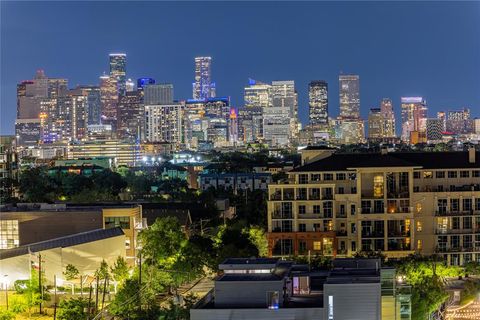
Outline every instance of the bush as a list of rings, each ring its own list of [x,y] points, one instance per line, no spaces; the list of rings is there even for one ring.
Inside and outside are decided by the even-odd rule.
[[[88,299],[83,298],[73,298],[66,300],[61,301],[59,305],[58,316],[58,320],[84,320],[88,314],[84,311],[88,309]]]
[[[4,309],[0,310],[0,320],[13,320],[15,319],[15,315],[12,311],[8,310],[2,310]]]
[[[25,293],[27,291],[29,283],[30,280],[16,280],[14,283],[14,288],[16,292],[16,293],[21,294]]]

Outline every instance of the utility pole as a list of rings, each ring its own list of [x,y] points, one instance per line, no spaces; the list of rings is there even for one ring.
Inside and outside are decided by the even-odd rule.
[[[88,306],[87,316],[87,320],[90,318],[91,310],[91,306],[92,290],[93,292],[92,287],[92,283],[90,283],[89,293]]]
[[[8,284],[6,280],[5,283],[5,293],[6,305],[6,309],[7,311],[9,307],[8,302]],[[5,279],[8,275],[4,275]]]
[[[42,314],[42,303],[43,297],[42,280],[42,267],[41,263],[42,263],[41,259],[41,255],[40,252],[38,256],[39,266],[39,282],[40,300],[39,309],[39,313]]]
[[[56,279],[56,275],[54,275],[54,317],[53,315],[54,319],[55,320],[56,320],[57,303],[57,288]]]
[[[96,281],[96,293],[95,308],[95,313],[98,309],[98,301],[99,299],[98,294],[99,278],[97,274]]]
[[[142,280],[142,252],[143,251],[139,250],[139,281],[138,298],[138,305],[140,312],[142,308],[141,298]]]

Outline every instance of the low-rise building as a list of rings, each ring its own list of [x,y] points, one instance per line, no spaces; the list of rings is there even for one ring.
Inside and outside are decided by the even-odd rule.
[[[298,265],[292,262],[269,258],[238,258],[228,259],[218,266],[222,274],[216,278],[214,289],[206,297],[190,310],[191,320],[240,319],[284,319],[288,320],[301,319],[307,320],[312,319],[326,320],[339,319],[373,320],[378,319],[388,320],[401,319],[410,319],[410,295],[401,295],[395,280],[395,270],[390,268],[382,269],[379,259],[333,259],[333,268],[313,271],[306,265]]]
[[[206,190],[210,188],[219,189],[230,189],[239,191],[248,190],[252,191],[255,190],[267,190],[268,186],[271,182],[271,173],[204,173],[199,175],[200,182],[199,184],[201,190]]]

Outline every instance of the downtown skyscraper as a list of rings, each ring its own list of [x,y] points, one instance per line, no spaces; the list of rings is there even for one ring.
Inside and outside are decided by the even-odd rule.
[[[124,95],[126,91],[126,81],[127,83],[126,74],[126,54],[122,53],[113,53],[109,55],[110,72],[110,76],[114,78],[117,82],[117,90],[119,95]]]
[[[212,57],[195,57],[195,81],[193,84],[193,99],[200,100],[205,99],[212,98],[216,96],[215,83],[211,81],[211,69]]]
[[[401,97],[401,109],[402,131],[401,138],[404,142],[408,142],[414,144],[421,142],[426,142],[426,130],[427,108],[426,101],[421,97]]]
[[[360,92],[359,75],[339,75],[339,91],[340,113],[340,118],[345,119],[360,119]]]
[[[320,80],[314,80],[309,83],[309,119],[310,125],[315,126],[328,126],[328,85],[326,81]]]

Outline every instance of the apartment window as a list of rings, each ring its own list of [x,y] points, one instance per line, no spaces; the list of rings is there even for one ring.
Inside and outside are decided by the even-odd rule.
[[[346,174],[344,173],[337,173],[336,176],[336,180],[346,180]]]
[[[438,185],[437,188],[437,192],[443,192],[444,190],[444,189],[443,185]]]
[[[456,190],[456,186],[454,185],[450,185],[449,190],[451,191],[455,191]]]
[[[445,178],[445,171],[436,171],[435,176],[440,179],[441,178]]]
[[[321,179],[320,177],[322,176],[319,174],[312,174],[311,176],[311,180],[314,181],[320,181]]]
[[[299,224],[299,230],[297,231],[302,232],[306,232],[306,224],[302,223]]]
[[[371,239],[362,239],[362,251],[371,251],[372,249],[372,243]]]
[[[472,229],[472,217],[464,217],[463,220],[463,229]]]
[[[448,178],[457,178],[457,171],[448,171]]]
[[[313,213],[315,214],[319,214],[321,213],[321,209],[320,205],[313,205]]]
[[[463,248],[472,248],[473,244],[472,237],[472,235],[464,235],[463,238]]]
[[[304,241],[299,241],[299,249],[300,253],[303,253],[307,251],[306,246],[306,242]]]
[[[348,174],[349,180],[356,180],[356,173],[350,173]]]
[[[323,176],[323,180],[328,181],[334,180],[333,179],[333,174],[329,173],[324,173]]]
[[[374,183],[373,189],[374,187],[374,197],[383,197],[384,189],[384,179],[383,175],[375,175],[374,178],[373,185]]]
[[[354,234],[356,233],[356,224],[355,223],[351,223],[351,233]]]
[[[480,248],[480,234],[476,234],[475,237],[475,246],[476,248]],[[479,256],[480,256],[480,254],[476,254]]]
[[[351,194],[356,194],[357,192],[357,188],[355,187],[351,187]]]
[[[420,190],[419,186],[414,186],[413,189],[414,192],[419,192]]]
[[[470,198],[466,198],[462,200],[463,211],[471,211],[472,209],[472,199]]]
[[[463,170],[465,171],[460,171],[460,177],[463,178],[469,178],[469,173],[471,172],[467,171]]]
[[[351,249],[354,253],[356,250],[356,243],[357,242],[353,241],[351,243]]]
[[[480,177],[480,170],[473,170],[472,173],[472,177]]]
[[[320,251],[321,249],[321,242],[319,241],[314,241],[313,244],[313,250]]]
[[[459,248],[460,246],[460,237],[457,235],[453,235],[452,237],[451,235],[450,242],[451,248]]]
[[[425,179],[429,179],[433,178],[433,172],[431,171],[424,171],[423,174],[423,178]]]
[[[475,210],[480,210],[480,198],[475,198]]]
[[[416,226],[416,230],[417,232],[421,232],[423,227],[422,224],[422,222],[421,221],[417,221]]]
[[[451,199],[450,202],[450,211],[454,212],[459,211],[460,207],[459,209],[459,199]]]
[[[320,224],[318,223],[314,223],[313,226],[314,231],[320,231]]]
[[[472,261],[472,254],[470,253],[466,253],[468,254],[464,254],[464,256],[463,263],[466,264]]]
[[[340,210],[340,215],[342,215],[342,216],[346,214],[345,206],[343,203],[341,206],[340,204],[339,212]]]
[[[422,250],[422,240],[417,240],[417,250]]]
[[[14,248],[19,246],[19,231],[18,220],[0,220],[0,249],[7,249]]]
[[[367,200],[362,200],[361,204],[362,208],[361,212],[363,213],[361,214],[366,214],[371,213],[371,201]]]
[[[300,174],[299,177],[299,184],[304,184],[308,183],[308,175],[306,174]]]
[[[110,228],[119,227],[123,229],[130,229],[130,217],[106,217],[105,220],[105,228],[108,229]]]
[[[414,179],[420,179],[420,175],[421,176],[419,171],[414,171],[413,176]]]
[[[332,217],[333,213],[333,202],[331,201],[325,201],[323,204],[323,212],[325,217]]]
[[[338,187],[338,194],[344,194],[345,192],[345,188],[343,187]]]
[[[452,228],[453,230],[457,230],[460,229],[460,218],[458,217],[453,217],[452,220]]]
[[[356,206],[355,204],[351,204],[351,209],[350,207],[351,211],[350,209],[351,215],[355,215],[356,211]]]
[[[306,214],[306,206],[304,205],[299,205],[298,208],[298,213],[301,214]]]

